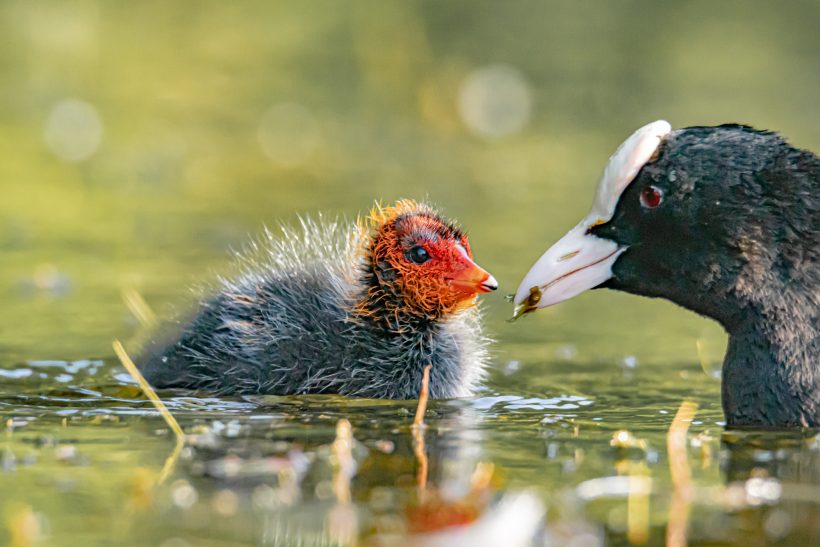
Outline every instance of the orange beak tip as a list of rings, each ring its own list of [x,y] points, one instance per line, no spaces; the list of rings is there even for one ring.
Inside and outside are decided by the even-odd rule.
[[[461,271],[458,275],[448,280],[451,286],[457,287],[463,291],[471,294],[488,293],[497,290],[498,284],[495,278],[488,272],[470,260],[469,267]]]

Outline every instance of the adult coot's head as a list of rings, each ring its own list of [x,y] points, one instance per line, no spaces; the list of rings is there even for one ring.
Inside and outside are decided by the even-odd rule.
[[[729,423],[763,425],[820,425],[820,351],[818,309],[820,305],[820,159],[810,152],[793,148],[776,134],[738,125],[687,128],[673,131],[666,122],[656,122],[639,129],[613,155],[600,182],[592,210],[586,218],[544,254],[525,277],[515,297],[517,315],[563,301],[590,288],[607,287],[646,296],[663,297],[719,321],[732,336],[724,367],[724,405]]]

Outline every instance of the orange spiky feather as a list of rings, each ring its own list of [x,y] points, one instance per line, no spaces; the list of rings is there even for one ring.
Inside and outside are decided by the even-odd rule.
[[[358,314],[371,317],[381,314],[390,317],[389,323],[398,326],[402,314],[433,319],[474,306],[476,293],[454,289],[449,282],[448,273],[461,267],[459,246],[471,261],[472,255],[467,237],[459,228],[444,220],[430,206],[406,199],[391,206],[376,205],[365,220],[357,223],[363,235],[365,268],[373,274],[365,294],[357,305]],[[424,265],[415,264],[408,260],[401,245],[413,241],[423,245],[436,260]]]

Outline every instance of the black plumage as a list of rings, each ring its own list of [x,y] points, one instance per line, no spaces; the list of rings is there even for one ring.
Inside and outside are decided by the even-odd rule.
[[[454,245],[466,244],[466,237],[427,206],[404,200],[394,207],[377,209],[370,226],[304,220],[300,229],[286,231],[277,238],[269,233],[243,256],[240,276],[222,280],[216,294],[205,299],[194,317],[171,344],[154,343],[141,361],[142,374],[156,387],[180,387],[220,394],[277,394],[334,393],[364,397],[402,399],[418,397],[424,366],[432,363],[430,393],[433,398],[469,396],[481,381],[487,359],[486,340],[481,333],[480,314],[474,303],[476,293],[495,289],[495,281]],[[434,303],[408,297],[408,279],[418,273],[434,290]],[[463,276],[473,272],[485,276],[473,288],[453,287],[441,275]],[[421,244],[429,248],[431,255],[425,265],[411,261],[410,249]]]
[[[820,426],[820,182],[820,160],[814,153],[793,147],[775,133],[735,124],[712,127],[692,127],[676,130],[661,119],[638,129],[616,150],[605,167],[589,214],[540,257],[523,279],[515,296],[515,317],[567,300],[587,289],[604,287],[651,297],[662,297],[719,322],[729,334],[729,344],[723,365],[722,386],[724,409],[728,425],[765,427]]]
[[[671,132],[661,143],[654,159],[645,165],[621,195],[612,220],[590,229],[592,235],[614,241],[625,250],[612,267],[612,277],[601,286],[641,295],[665,298],[718,321],[730,335],[722,376],[723,405],[729,426],[820,426],[820,159],[811,152],[793,147],[777,134],[739,125],[725,125],[716,127],[692,127]],[[650,187],[661,191],[662,203],[653,209],[641,205],[641,192]]]

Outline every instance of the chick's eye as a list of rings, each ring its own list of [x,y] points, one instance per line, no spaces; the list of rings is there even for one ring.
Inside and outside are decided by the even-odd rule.
[[[663,199],[663,194],[662,190],[654,186],[648,186],[641,191],[640,196],[640,202],[643,207],[649,209],[657,208],[661,203]]]
[[[408,257],[414,262],[418,264],[424,263],[430,259],[428,251],[422,246],[417,245],[412,247],[408,252]]]

